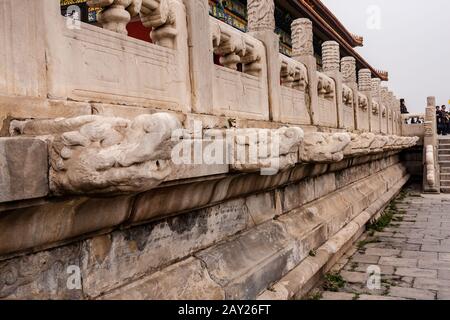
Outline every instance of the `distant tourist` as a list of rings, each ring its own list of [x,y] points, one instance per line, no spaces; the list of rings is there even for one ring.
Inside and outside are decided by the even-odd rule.
[[[442,125],[442,135],[446,135],[450,132],[449,127],[450,121],[449,114],[446,109],[446,105],[442,105],[441,109]]]
[[[442,120],[440,106],[436,106],[436,115],[437,131],[438,135],[441,135],[442,133]]]
[[[405,99],[400,99],[401,106],[400,104],[401,115],[402,114],[407,114],[409,113],[405,104]]]
[[[436,108],[436,114],[437,128],[438,134],[446,135],[450,132],[449,129],[449,115],[446,109],[446,105],[442,105],[440,109],[438,105]]]

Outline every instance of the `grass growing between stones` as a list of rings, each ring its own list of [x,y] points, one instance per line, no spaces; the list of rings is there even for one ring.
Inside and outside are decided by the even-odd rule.
[[[322,286],[325,291],[339,292],[339,288],[340,289],[344,287],[346,283],[342,276],[337,272],[333,272],[325,275],[325,280]]]
[[[366,239],[358,242],[357,244],[357,248],[360,249],[364,249],[366,245],[373,243],[378,243],[381,241],[377,238],[374,238],[370,239]]]
[[[378,232],[382,232],[386,227],[388,227],[393,220],[394,217],[398,212],[395,201],[394,201],[390,203],[381,216],[378,220],[374,222],[369,224],[367,228],[369,230],[373,230]]]
[[[321,300],[322,298],[322,292],[319,290],[315,290],[313,291],[307,296],[305,300]]]
[[[355,262],[352,262],[351,266],[350,267],[350,271],[354,272],[357,268],[358,268],[359,264]]]

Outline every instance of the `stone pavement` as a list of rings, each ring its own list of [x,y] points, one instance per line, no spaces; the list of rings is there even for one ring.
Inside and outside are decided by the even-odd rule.
[[[325,281],[308,295],[310,299],[336,300],[386,300],[415,299],[419,300],[450,299],[450,195],[421,195],[418,186],[413,185],[405,189],[402,193],[385,211],[386,215],[376,223],[368,227],[367,231],[351,250],[345,254],[325,277]],[[377,278],[376,272],[380,272],[381,276]]]

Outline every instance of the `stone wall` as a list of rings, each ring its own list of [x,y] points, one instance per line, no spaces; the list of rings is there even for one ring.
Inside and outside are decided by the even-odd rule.
[[[301,165],[276,176],[238,176],[177,186],[178,190],[163,188],[134,196],[122,196],[103,200],[75,198],[33,207],[2,212],[0,219],[2,253],[0,296],[4,298],[16,298],[153,299],[217,299],[254,299],[271,285],[284,277],[307,259],[311,250],[320,248],[384,195],[397,192],[409,176],[397,155],[346,160],[332,165]],[[66,284],[70,275],[66,271],[69,266],[80,266],[82,277],[82,290],[68,290]],[[206,190],[214,197],[223,197],[214,204]],[[179,201],[166,201],[175,194]],[[98,229],[93,234],[88,231]],[[33,233],[33,237],[23,235]]]
[[[273,1],[258,2],[249,1],[249,33],[243,33],[209,16],[207,0],[130,1],[129,6],[118,5],[100,20],[103,29],[61,17],[57,0],[19,1],[1,0],[0,11],[6,13],[0,23],[0,62],[0,116],[0,299],[74,299],[222,299],[291,298],[300,296],[359,234],[366,222],[383,208],[408,179],[407,166],[399,154],[417,143],[416,134],[402,134],[402,122],[396,97],[364,68],[357,73],[354,57],[340,57],[338,43],[331,41],[323,43],[324,72],[318,72],[312,44],[313,24],[305,18],[292,22],[293,57],[281,56],[274,30]],[[152,44],[127,37],[120,11],[127,16],[140,16],[144,25],[151,28]],[[207,164],[203,156],[195,160],[196,148],[212,151],[230,147],[219,161]],[[178,163],[177,148],[187,144],[194,155],[192,163]],[[311,262],[310,250],[317,250],[320,261]],[[80,286],[76,285],[77,269],[80,273]],[[303,268],[314,263],[307,273]]]

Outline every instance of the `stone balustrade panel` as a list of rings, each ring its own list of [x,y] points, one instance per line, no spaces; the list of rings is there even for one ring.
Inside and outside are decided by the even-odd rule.
[[[381,108],[379,103],[377,100],[373,99],[372,101],[372,105],[370,119],[371,128],[371,132],[380,132],[381,130],[380,116]]]
[[[0,10],[1,14],[0,25],[0,95],[39,97],[46,97],[46,75],[45,50],[46,50],[44,38],[45,30],[44,24],[41,23],[40,15],[46,8],[41,5],[38,1],[32,0],[17,1],[9,0],[2,0],[0,3]],[[15,32],[10,32],[12,28]]]
[[[104,16],[100,23],[104,29],[80,22],[80,28],[69,28],[67,17],[61,17],[59,3],[48,2],[36,7],[36,12],[47,12],[42,24],[33,15],[26,27],[14,23],[13,28],[28,41],[18,41],[6,32],[13,16],[21,14],[24,4],[33,9],[36,3],[28,0],[19,4],[6,0],[1,3],[2,12],[11,12],[0,23],[0,38],[5,45],[0,48],[0,58],[5,62],[0,69],[0,94],[7,96],[23,96],[86,104],[93,110],[97,108],[91,104],[110,104],[111,111],[117,106],[154,108],[177,111],[187,114],[193,112],[246,119],[271,120],[295,124],[354,130],[390,133],[400,132],[401,121],[396,122],[397,99],[386,91],[386,98],[378,100],[380,113],[385,106],[387,113],[378,129],[375,118],[371,122],[371,75],[365,70],[359,80],[359,95],[355,87],[356,75],[351,57],[343,57],[341,69],[338,44],[332,42],[326,43],[323,49],[326,59],[326,73],[316,72],[312,46],[312,23],[306,19],[297,19],[293,25],[294,55],[292,59],[278,54],[267,56],[267,43],[207,15],[207,9],[201,11],[207,24],[193,24],[187,13],[197,12],[179,0],[155,0],[133,1],[129,6],[118,9],[140,17],[145,26],[152,28],[151,35],[154,43],[149,43],[126,36],[123,26],[115,25]],[[205,68],[193,67],[192,58],[202,41],[194,44],[188,34],[195,31],[197,39],[205,27],[210,29],[204,34],[210,40],[208,48],[202,51]],[[15,53],[26,43],[29,55],[36,56],[24,65]],[[271,31],[271,23],[272,7],[269,2],[262,29]],[[202,71],[210,70],[211,81],[197,83]],[[281,104],[271,100],[270,94],[280,91]],[[220,57],[220,65],[214,65],[212,51]],[[281,84],[275,80],[268,84],[268,78],[279,78],[278,69],[281,75]],[[267,68],[276,66],[276,74]],[[0,119],[10,115],[3,112]],[[197,45],[196,51],[189,50]],[[200,99],[199,92],[205,93]],[[196,8],[200,6],[189,3]]]
[[[381,122],[380,131],[383,133],[387,133],[388,131],[388,113],[389,111],[387,106],[386,105],[382,105],[381,108],[380,113],[381,111]]]
[[[337,111],[336,90],[336,85],[335,81],[326,75],[320,72],[317,72],[318,81],[317,85],[318,101],[317,111],[314,115],[315,119],[314,123],[321,126],[333,127],[337,127],[338,123]]]
[[[247,34],[243,33],[221,21],[211,17],[210,23],[214,53],[220,56],[220,65],[215,65],[214,71],[213,88],[213,104],[214,113],[218,115],[233,116],[239,116],[251,119],[269,119],[269,112],[267,78],[267,63],[264,46],[260,41]],[[240,65],[242,68],[242,72],[238,71]]]
[[[77,101],[94,101],[104,103],[136,105],[189,112],[190,101],[191,97],[189,79],[189,69],[187,45],[186,13],[182,2],[178,0],[170,0],[165,2],[171,32],[159,31],[165,24],[160,25],[159,29],[153,29],[152,34],[155,43],[149,43],[129,37],[125,34],[82,23],[80,28],[67,28],[64,24],[65,17],[60,17],[54,28],[61,28],[61,36],[56,35],[49,40],[60,44],[58,58],[62,63],[56,63],[57,59],[50,61],[52,73],[50,80],[51,86],[59,86],[51,80],[64,80],[64,93],[67,98]]]
[[[425,134],[425,114],[402,114],[400,119],[401,125],[401,132],[402,136],[415,136],[420,137],[422,141]],[[411,123],[412,118],[416,119],[420,119],[420,123]]]
[[[281,76],[281,94],[282,98],[281,113],[281,121],[284,122],[298,124],[311,124],[311,119],[308,104],[309,106],[308,88],[309,84],[308,80],[307,69],[305,65],[284,55],[280,54],[280,62],[281,68],[280,72]]]
[[[357,109],[358,107],[357,118],[358,130],[367,132],[370,130],[369,121],[369,100],[367,96],[359,92],[358,94],[358,98]]]
[[[343,92],[342,96],[343,100],[343,124],[344,128],[352,132],[355,128],[355,114],[354,110],[355,104],[355,99],[353,89],[348,86],[344,84],[343,85]]]

